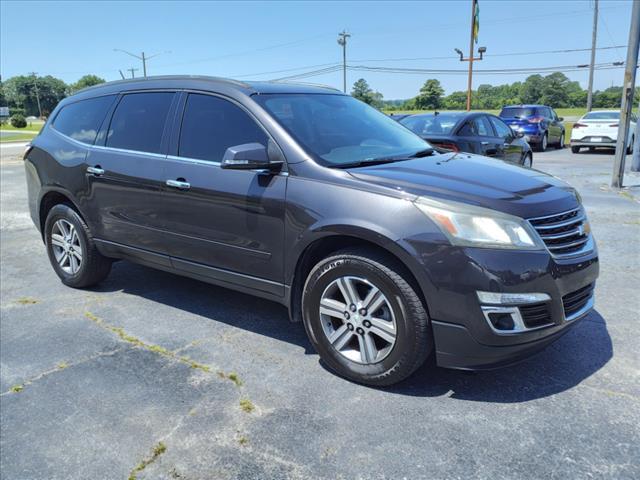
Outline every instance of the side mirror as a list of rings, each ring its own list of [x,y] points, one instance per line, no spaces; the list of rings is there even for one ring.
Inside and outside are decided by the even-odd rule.
[[[261,169],[278,170],[282,165],[282,160],[270,161],[268,151],[266,147],[259,143],[248,143],[230,147],[226,150],[221,163],[221,168],[226,169],[249,170]]]
[[[564,121],[564,117],[558,117],[558,121]]]
[[[516,138],[523,138],[524,136],[524,132],[520,131],[516,131],[515,134]]]

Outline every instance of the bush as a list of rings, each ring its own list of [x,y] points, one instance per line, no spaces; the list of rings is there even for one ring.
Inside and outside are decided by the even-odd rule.
[[[15,128],[24,128],[28,125],[27,124],[26,120],[23,115],[19,114],[16,114],[12,116],[10,121],[11,125]]]

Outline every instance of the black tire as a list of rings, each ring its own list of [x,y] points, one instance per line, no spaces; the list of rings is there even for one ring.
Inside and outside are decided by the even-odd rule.
[[[580,152],[580,148],[582,147],[576,146],[572,146],[571,149],[572,153],[576,154]]]
[[[373,386],[387,386],[398,382],[406,378],[422,365],[432,350],[433,341],[428,315],[414,287],[402,277],[403,267],[392,259],[375,250],[359,248],[341,250],[318,263],[311,271],[304,286],[302,298],[302,308],[304,325],[311,342],[327,366],[339,375],[355,382]],[[320,301],[326,288],[337,279],[346,276],[357,276],[365,279],[377,287],[385,296],[396,320],[396,333],[395,342],[387,355],[378,362],[362,363],[349,359],[333,347],[323,329],[320,311]],[[360,340],[354,332],[352,340],[356,342]]]
[[[529,152],[525,154],[522,161],[522,166],[526,168],[532,168],[533,160],[532,154],[533,153]]]
[[[627,147],[626,154],[631,155],[633,152],[633,147],[635,139],[634,135],[632,135],[630,142]]]
[[[537,151],[542,152],[546,151],[546,150],[548,146],[548,133],[545,133],[543,136],[542,140],[537,144]]]
[[[49,212],[45,223],[44,234],[47,251],[52,267],[63,283],[68,286],[75,288],[83,288],[95,285],[107,277],[111,269],[112,260],[100,254],[96,246],[88,226],[73,208],[65,204],[57,204]],[[75,228],[81,249],[82,258],[77,271],[73,273],[65,271],[56,258],[52,241],[52,234],[55,224],[60,220],[64,220],[69,223]]]
[[[558,142],[556,145],[556,148],[559,149],[564,149],[565,145],[565,140],[564,142],[565,135],[565,131],[562,131]]]

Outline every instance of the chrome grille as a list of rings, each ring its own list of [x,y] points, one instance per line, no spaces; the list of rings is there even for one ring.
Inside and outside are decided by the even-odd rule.
[[[589,230],[586,221],[586,217],[582,208],[577,208],[566,212],[542,217],[538,217],[529,219],[530,224],[534,227],[546,245],[552,255],[557,257],[570,256],[580,253],[587,247],[589,239]]]

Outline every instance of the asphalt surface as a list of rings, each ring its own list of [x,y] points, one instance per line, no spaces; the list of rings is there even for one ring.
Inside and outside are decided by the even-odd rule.
[[[496,371],[472,374],[437,368],[431,360],[408,380],[393,388],[375,389],[352,384],[328,372],[311,349],[301,324],[290,324],[283,306],[126,262],[116,262],[109,278],[95,290],[73,290],[62,285],[49,265],[42,242],[27,213],[24,173],[21,160],[3,147],[1,168],[0,267],[0,476],[4,479],[122,479],[135,472],[138,479],[395,478],[532,478],[604,478],[627,479],[640,478],[640,360],[638,336],[640,267],[640,175],[628,174],[626,183],[636,185],[619,193],[608,188],[613,158],[612,152],[573,154],[567,149],[534,155],[534,166],[571,182],[582,194],[601,253],[601,274],[596,293],[596,310],[550,348],[519,365]]]

